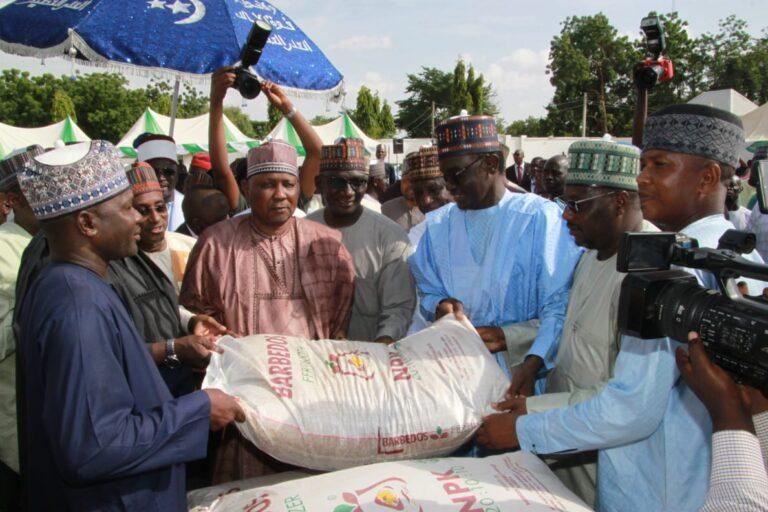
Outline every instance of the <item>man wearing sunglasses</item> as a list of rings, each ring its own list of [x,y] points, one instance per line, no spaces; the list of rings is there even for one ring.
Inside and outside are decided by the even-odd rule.
[[[540,370],[552,368],[561,332],[573,270],[581,253],[566,230],[556,205],[533,194],[514,194],[506,190],[502,148],[497,135],[495,121],[491,116],[456,116],[441,123],[437,130],[437,146],[440,166],[448,189],[456,202],[431,213],[426,221],[426,231],[409,262],[418,287],[421,313],[428,322],[462,309],[475,326],[500,330],[502,326],[540,319],[541,325],[534,340],[505,339],[506,349],[496,353],[497,361],[509,376],[512,372],[510,367],[522,363],[520,370],[515,373],[514,382],[520,393],[531,396]]]
[[[621,237],[625,231],[659,231],[642,217],[636,181],[639,170],[639,148],[607,141],[578,141],[570,146],[568,158],[561,154],[551,160],[570,162],[564,194],[554,200],[563,208],[563,217],[577,244],[587,250],[582,256],[575,271],[561,340],[554,368],[547,376],[545,394],[528,397],[509,396],[499,407],[523,414],[540,412],[581,402],[593,396],[611,377],[619,346],[618,318],[618,298],[624,275],[616,270],[616,255]],[[548,461],[558,477],[590,506],[594,507],[597,464],[597,452],[587,452]],[[486,419],[486,430],[493,432],[493,423],[513,419],[510,414],[499,414]]]
[[[348,334],[348,338],[353,340],[392,343],[406,335],[416,304],[416,292],[407,262],[411,249],[405,231],[393,221],[362,206],[361,202],[369,185],[369,169],[362,140],[357,139],[340,139],[337,144],[323,146],[317,185],[327,206],[308,215],[308,219],[339,230],[344,244],[352,256],[356,269],[355,293]]]
[[[178,178],[178,167],[175,140],[171,137],[159,134],[141,134],[134,143],[136,149],[138,162],[145,162],[152,166],[161,185],[164,199],[168,210],[168,231],[176,231],[184,222],[184,217],[182,209],[183,194],[176,190]]]

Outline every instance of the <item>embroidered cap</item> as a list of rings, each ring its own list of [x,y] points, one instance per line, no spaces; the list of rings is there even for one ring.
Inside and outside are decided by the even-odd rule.
[[[424,180],[442,177],[442,173],[439,167],[438,149],[434,146],[424,146],[417,151],[409,153],[405,159],[405,166],[407,175],[411,181]]]
[[[643,151],[654,149],[658,149],[704,157],[735,168],[739,166],[739,153],[745,142],[742,119],[729,112],[704,105],[690,104],[672,105],[650,115],[647,120],[644,128]]]
[[[38,145],[34,145],[12,152],[9,156],[0,162],[0,192],[6,192],[18,184],[17,175],[20,171],[29,165],[34,157],[44,153],[44,149]]]
[[[295,147],[287,142],[280,140],[273,140],[263,144],[258,147],[250,149],[247,156],[247,177],[249,178],[256,174],[278,172],[291,174],[298,177],[297,154]]]
[[[19,184],[24,195],[38,220],[47,220],[85,209],[109,199],[127,190],[130,185],[116,148],[109,141],[95,140],[90,142],[76,144],[53,150],[35,157],[18,175]]]
[[[635,146],[617,143],[618,142],[602,140],[598,141],[577,141],[571,144],[568,151],[569,159],[569,169],[566,178],[566,185],[572,185],[601,186],[636,191],[638,190],[636,179],[640,172],[640,150]]]
[[[150,192],[163,192],[161,187],[155,172],[151,165],[145,162],[135,162],[126,173],[134,195],[138,195]]]
[[[470,154],[502,152],[494,117],[483,115],[460,115],[449,118],[438,125],[436,129],[438,154],[441,157],[449,157]]]
[[[321,153],[320,168],[320,172],[330,172],[357,171],[369,174],[368,160],[362,140],[355,138],[340,138],[335,144],[322,146]]]

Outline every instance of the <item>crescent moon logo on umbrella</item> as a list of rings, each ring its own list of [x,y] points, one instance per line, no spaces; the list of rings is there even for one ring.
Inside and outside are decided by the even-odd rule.
[[[194,9],[188,17],[174,22],[177,25],[191,24],[199,22],[206,15],[206,10],[205,6],[201,0],[187,0],[187,3],[181,0],[176,0],[167,3],[163,0],[150,0],[146,3],[149,9],[169,9],[173,14],[186,13],[190,13],[190,6]]]

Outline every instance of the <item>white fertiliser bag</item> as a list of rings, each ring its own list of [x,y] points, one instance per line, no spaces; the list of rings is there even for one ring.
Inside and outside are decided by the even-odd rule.
[[[537,457],[529,453],[519,452],[483,458],[452,458],[381,463],[302,479],[271,486],[256,488],[222,496],[208,508],[202,507],[195,511],[224,512],[512,512],[588,512],[588,507],[561,483],[548,467]]]
[[[501,399],[508,386],[507,379],[470,323],[451,318],[443,319],[427,329],[391,345],[348,341],[316,340],[274,335],[258,335],[237,339],[225,337],[218,342],[225,352],[212,358],[203,387],[218,388],[240,399],[248,420],[236,425],[245,437],[271,456],[296,466],[320,470],[333,470],[377,462],[448,455],[470,439],[485,415],[493,412],[490,404]]]

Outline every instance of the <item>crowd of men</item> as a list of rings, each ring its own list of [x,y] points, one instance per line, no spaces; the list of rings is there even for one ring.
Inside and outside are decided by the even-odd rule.
[[[517,448],[540,455],[571,490],[599,511],[765,510],[768,503],[768,400],[757,390],[739,386],[709,361],[698,337],[692,333],[687,351],[677,339],[641,340],[618,332],[618,298],[623,275],[615,267],[621,234],[630,231],[679,231],[697,239],[701,247],[715,247],[724,231],[756,223],[739,206],[738,153],[745,143],[739,118],[705,106],[675,105],[649,116],[642,149],[608,140],[575,142],[566,154],[524,162],[524,152],[515,150],[510,168],[492,117],[459,115],[437,125],[435,144],[407,155],[399,182],[380,147],[373,163],[361,140],[344,138],[326,146],[277,85],[265,83],[264,95],[293,125],[307,153],[301,166],[293,144],[270,140],[229,164],[223,122],[223,98],[236,79],[232,67],[215,72],[211,88],[210,154],[197,154],[183,174],[172,137],[144,134],[135,141],[138,159],[127,171],[111,143],[96,141],[46,150],[34,146],[11,155],[0,166],[0,188],[14,214],[0,229],[0,500],[8,510],[184,510],[186,489],[292,470],[246,441],[233,424],[246,418],[237,400],[216,389],[200,389],[203,374],[221,335],[281,334],[311,338],[392,343],[448,314],[467,316],[512,382],[506,397],[485,420],[466,456]],[[712,274],[691,270],[702,285],[716,289]],[[763,284],[744,280],[745,294],[760,295]]]

